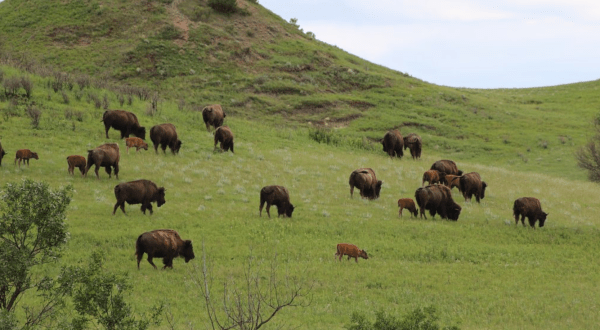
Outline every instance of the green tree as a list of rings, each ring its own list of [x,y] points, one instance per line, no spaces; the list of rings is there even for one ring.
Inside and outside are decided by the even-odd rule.
[[[69,289],[57,281],[45,276],[36,276],[32,274],[32,269],[48,263],[54,263],[60,258],[62,250],[69,236],[65,222],[66,216],[66,210],[71,200],[72,186],[57,190],[51,190],[46,183],[38,182],[27,179],[19,183],[7,183],[0,195],[0,272],[0,324],[10,329],[16,327],[14,312],[24,294],[33,288],[42,299],[42,305],[34,307],[24,306],[26,319],[23,328],[28,328],[42,323],[46,319],[55,315],[57,308],[61,306]]]
[[[578,163],[578,166],[588,171],[588,178],[593,182],[600,182],[600,114],[594,119],[595,129],[595,135],[589,140],[588,144],[578,150],[575,154],[576,159]]]

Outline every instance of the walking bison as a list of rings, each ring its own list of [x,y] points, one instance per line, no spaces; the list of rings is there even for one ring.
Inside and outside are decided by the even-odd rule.
[[[34,159],[39,160],[38,154],[28,149],[21,149],[16,152],[15,162],[14,160],[15,166],[17,163],[17,159],[18,161],[18,165],[20,169],[20,167],[21,161],[26,162],[28,167],[29,167],[29,159],[33,158]]]
[[[2,146],[1,142],[0,145],[0,165],[1,167],[2,159],[5,155],[6,153]]]
[[[351,197],[353,197],[353,192],[355,187],[359,189],[361,197],[370,199],[374,199],[379,198],[380,194],[381,187],[383,182],[377,179],[374,171],[370,168],[361,168],[352,172],[350,176],[349,181]]]
[[[461,176],[463,173],[463,171],[458,169],[456,164],[454,161],[450,160],[441,160],[437,161],[432,165],[430,169],[439,171],[440,172],[445,173],[445,175],[449,174]]]
[[[354,258],[356,263],[358,263],[358,257],[360,257],[364,259],[368,259],[369,258],[366,251],[364,250],[359,249],[356,245],[344,243],[339,243],[341,244],[337,244],[337,251],[334,257],[338,257],[339,262],[344,255],[348,256],[347,260],[350,260],[350,258]]]
[[[233,154],[234,152],[234,137],[232,132],[229,127],[225,126],[220,126],[215,130],[214,137],[214,150],[218,149],[216,144],[220,142],[220,149],[226,152],[230,149]]]
[[[141,149],[148,150],[148,145],[145,141],[140,138],[136,137],[129,137],[125,139],[125,141],[127,149],[127,154],[130,147],[131,148],[135,147],[137,152]]]
[[[265,203],[266,203],[266,211],[270,219],[270,209],[271,205],[277,206],[278,212],[278,216],[291,217],[294,210],[294,206],[290,203],[288,190],[285,187],[277,185],[272,185],[263,187],[260,192],[260,200],[259,215],[262,216],[262,210]]]
[[[141,139],[145,139],[146,132],[145,127],[140,126],[136,115],[131,112],[126,111],[122,110],[108,110],[104,112],[102,121],[104,122],[105,128],[106,137],[108,140],[108,132],[111,127],[121,132],[121,139],[128,137],[132,134]]]
[[[425,211],[429,210],[431,216],[435,217],[436,213],[439,213],[442,219],[448,219],[457,221],[461,211],[461,207],[453,201],[451,192],[449,188],[443,185],[431,185],[418,188],[415,193],[415,198],[420,210],[420,214],[421,218],[425,217],[426,218]]]
[[[99,146],[94,149],[88,150],[87,167],[86,165],[85,177],[92,166],[95,165],[95,174],[99,180],[99,172],[98,174],[99,167],[104,167],[107,173],[111,178],[111,167],[114,168],[114,172],[117,179],[118,179],[119,166],[120,156],[119,147],[117,143],[106,143]]]
[[[164,269],[168,267],[173,268],[173,259],[179,257],[183,257],[186,263],[195,258],[191,239],[183,241],[175,230],[165,229],[161,229],[143,233],[136,239],[136,250],[135,254],[137,258],[137,265],[139,270],[141,258],[143,258],[143,254],[146,253],[148,262],[156,269],[157,269],[156,265],[152,262],[153,258],[163,258]]]
[[[157,185],[151,181],[141,179],[143,180],[138,180],[119,184],[115,186],[114,191],[117,201],[113,210],[113,216],[119,206],[125,215],[125,201],[129,204],[142,204],[141,211],[145,214],[147,208],[153,215],[153,211],[151,203],[156,202],[158,207],[161,207],[165,202],[165,187],[157,187]]]
[[[220,104],[213,104],[215,105],[210,105],[203,108],[202,113],[203,119],[206,126],[207,131],[210,131],[210,126],[212,126],[216,129],[223,124],[224,119],[226,116]]]
[[[150,137],[154,145],[155,152],[157,153],[158,148],[159,144],[164,153],[166,153],[167,145],[173,154],[178,153],[182,144],[182,141],[178,139],[178,137],[175,126],[170,123],[166,123],[158,125],[152,127],[150,131]]]
[[[395,156],[399,158],[403,158],[403,152],[404,142],[403,138],[401,134],[398,130],[394,129],[387,132],[384,136],[381,142],[383,146],[383,151],[387,153],[391,157]]]
[[[85,176],[86,165],[86,161],[85,157],[78,155],[72,155],[67,157],[68,167],[68,173],[72,175],[74,175],[74,169],[78,167],[80,171],[83,178],[84,174]]]
[[[535,224],[539,219],[539,227],[543,227],[547,218],[548,214],[542,211],[541,205],[540,201],[536,198],[532,197],[523,197],[515,200],[513,207],[513,213],[517,226],[519,221],[519,217],[521,216],[521,221],[524,227],[525,225],[524,221],[526,216],[529,223],[532,228],[535,228]]]
[[[412,157],[413,159],[417,159],[421,157],[422,145],[422,141],[420,136],[414,133],[411,133],[404,137],[404,149],[409,149]]]
[[[481,180],[480,174],[476,172],[473,172],[462,175],[459,179],[459,189],[462,193],[466,201],[470,201],[473,195],[475,195],[477,203],[481,203],[479,201],[485,197],[485,190],[487,186],[487,183]]]
[[[399,214],[400,217],[402,217],[402,210],[404,209],[408,209],[410,213],[412,218],[413,214],[416,218],[418,215],[418,209],[416,208],[414,200],[409,198],[403,198],[398,200]]]
[[[443,182],[444,173],[440,173],[439,171],[435,170],[427,170],[423,175],[422,182],[422,187],[426,181],[430,185]]]

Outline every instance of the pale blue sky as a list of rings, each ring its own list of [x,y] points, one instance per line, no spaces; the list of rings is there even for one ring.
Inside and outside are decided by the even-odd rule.
[[[301,29],[315,33],[317,39],[336,46],[367,60],[403,72],[432,83],[456,87],[490,88],[539,87],[600,79],[600,0],[515,0],[493,1],[465,0],[337,0],[333,1],[311,0],[282,1],[278,0],[259,0],[259,3],[284,19],[297,18]]]

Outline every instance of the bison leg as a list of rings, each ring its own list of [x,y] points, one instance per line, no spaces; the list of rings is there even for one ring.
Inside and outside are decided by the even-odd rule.
[[[350,185],[350,188],[351,198],[353,198],[354,185]]]
[[[265,203],[266,202],[262,199],[262,195],[261,198],[259,210],[259,216],[262,216],[262,210]]]
[[[165,143],[163,144],[161,144],[161,148],[163,152],[163,154],[166,154],[166,150],[167,144]]]
[[[153,212],[152,206],[149,202],[146,207],[150,212],[150,216],[151,214],[152,216]]]
[[[234,144],[232,141],[229,147],[229,148],[233,154],[234,152]]]
[[[85,174],[85,168],[84,166],[80,166],[79,169],[82,175],[82,178]]]
[[[525,221],[524,223],[526,215],[524,214],[523,213],[521,220],[523,226],[525,226]]]
[[[97,164],[95,168],[95,173],[97,177],[98,181],[99,179],[99,167]]]
[[[140,268],[140,261],[142,260],[143,256],[143,252],[139,254],[136,254],[137,260],[137,265],[139,271]]]
[[[354,258],[356,263],[358,263],[358,256],[355,256]]]
[[[514,212],[514,214],[513,214],[515,219],[516,225],[518,225],[519,219],[519,214],[518,212]]]
[[[145,216],[146,212],[145,214],[146,209],[146,206],[143,202],[141,206],[141,210]]]
[[[119,206],[121,206],[121,210],[122,209],[124,214],[127,214],[125,213],[124,204],[124,200],[122,204],[120,204],[122,203],[118,200],[114,207],[113,212],[112,214],[115,215],[116,211]]]
[[[147,261],[155,268],[153,269],[157,269],[157,266],[153,263],[152,259],[153,261],[153,256],[149,254],[148,255]]]
[[[173,269],[173,264],[172,266],[173,259],[171,258],[165,257],[164,259],[163,257],[163,262],[164,266],[163,269],[166,269],[168,267],[172,269]]]
[[[107,140],[109,138],[108,133],[108,132],[110,128],[110,124],[109,124],[105,122],[105,132]]]
[[[116,179],[118,180],[119,167],[117,162],[116,166],[115,164],[114,167],[114,171]]]
[[[267,201],[266,211],[270,219],[270,210],[271,204],[268,202]]]
[[[106,173],[110,176],[108,177],[111,178],[112,170],[110,166],[106,166],[105,169]]]

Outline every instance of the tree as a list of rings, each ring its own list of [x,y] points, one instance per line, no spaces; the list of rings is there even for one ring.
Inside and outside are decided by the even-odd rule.
[[[590,140],[587,145],[581,148],[576,152],[575,156],[579,167],[580,167],[588,171],[588,176],[591,182],[600,182],[600,113],[594,120],[595,134]]]
[[[310,299],[304,301],[310,293],[312,286],[305,283],[295,276],[282,276],[278,274],[277,255],[272,261],[269,270],[266,275],[262,268],[262,263],[256,261],[254,257],[248,257],[242,283],[238,285],[234,280],[222,282],[223,294],[222,299],[216,299],[211,290],[213,279],[207,264],[203,246],[203,266],[200,274],[196,267],[191,280],[201,289],[205,302],[206,310],[212,329],[226,330],[230,329],[251,330],[256,330],[272,320],[279,311],[286,307],[300,306],[305,307],[310,305]]]
[[[43,302],[41,307],[36,308],[24,306],[26,320],[23,327],[27,328],[40,324],[47,318],[53,316],[68,292],[68,288],[47,276],[32,276],[32,268],[57,261],[69,236],[65,222],[66,216],[66,210],[71,200],[72,186],[56,190],[51,190],[46,183],[36,182],[26,179],[19,183],[7,183],[0,196],[0,209],[2,213],[0,219],[0,315],[2,319],[0,324],[7,322],[5,326],[15,327],[14,312],[24,293],[32,289],[36,289],[37,294],[41,297]]]

